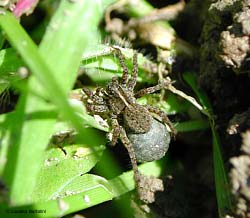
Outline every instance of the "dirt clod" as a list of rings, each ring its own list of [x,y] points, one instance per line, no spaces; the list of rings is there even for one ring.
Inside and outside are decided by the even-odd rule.
[[[250,216],[250,183],[249,185],[250,177],[250,132],[249,130],[242,134],[242,144],[241,148],[243,152],[243,154],[237,157],[234,157],[230,159],[230,161],[233,167],[232,168],[230,172],[230,176],[232,187],[232,192],[234,196],[236,202],[235,207],[235,215],[236,217],[245,218],[249,218]]]
[[[140,199],[147,203],[153,203],[155,200],[155,196],[156,192],[163,191],[164,191],[163,181],[160,179],[153,177],[145,176],[141,174],[138,186],[138,193],[140,197]]]

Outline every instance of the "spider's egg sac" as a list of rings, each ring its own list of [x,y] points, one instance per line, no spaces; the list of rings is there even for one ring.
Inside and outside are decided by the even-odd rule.
[[[151,126],[151,129],[147,132],[142,134],[142,133],[138,134],[134,133],[128,133],[128,137],[135,151],[136,157],[138,162],[148,162],[160,159],[164,156],[167,151],[168,150],[171,137],[169,131],[168,131],[166,126],[160,122],[154,119]]]

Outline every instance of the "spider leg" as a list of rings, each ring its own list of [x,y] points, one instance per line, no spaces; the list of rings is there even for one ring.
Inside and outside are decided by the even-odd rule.
[[[160,80],[159,84],[158,84],[154,86],[139,90],[136,94],[135,92],[135,97],[138,98],[139,98],[147,94],[150,94],[162,89],[165,89],[172,83],[171,80],[165,79],[161,81]]]
[[[120,126],[119,124],[116,116],[111,116],[111,120],[112,134],[111,145],[115,146],[120,135]]]
[[[96,114],[100,115],[105,114],[109,112],[109,108],[105,105],[96,105],[89,103],[86,104],[87,111],[91,114],[96,115],[94,114],[98,115]]]
[[[137,56],[137,52],[135,52],[133,56],[133,68],[132,72],[131,77],[128,82],[128,86],[127,84],[129,90],[133,90],[136,84],[136,81],[138,73],[138,63]]]
[[[135,93],[135,97],[138,98],[139,98],[147,94],[150,94],[162,89],[162,86],[159,84],[158,83],[157,85],[150,87],[142,89]]]
[[[126,134],[126,133],[123,127],[120,127],[120,138],[123,143],[128,151],[128,152],[131,162],[134,174],[135,186],[136,184],[138,195],[140,200],[144,201],[146,203],[153,203],[155,200],[155,193],[158,191],[163,191],[164,189],[163,183],[162,180],[151,176],[146,176],[139,172],[134,149]]]
[[[125,58],[120,49],[115,47],[113,47],[115,50],[118,56],[120,64],[122,68],[123,72],[123,74],[121,78],[121,83],[123,84],[127,84],[128,82],[129,76],[128,69],[125,63]]]
[[[89,89],[85,87],[83,87],[82,90],[87,96],[88,100],[87,98],[86,107],[87,111],[92,114],[97,114],[101,115],[109,112],[109,108],[108,107],[105,103],[104,99],[100,96],[102,91],[104,91],[100,88],[99,87],[96,91],[96,93],[93,92]]]
[[[145,105],[145,106],[148,110],[150,112],[156,114],[161,117],[162,121],[168,125],[171,131],[172,136],[175,137],[175,136],[177,133],[177,132],[172,123],[169,119],[166,113],[160,110],[159,108],[151,106],[152,105]]]
[[[87,96],[87,97],[91,99],[92,98],[94,94],[93,91],[92,91],[88,88],[87,87],[83,87],[82,90]]]
[[[107,97],[103,89],[104,88],[98,87],[96,90],[95,94],[92,99],[94,103],[102,105],[105,105],[106,103],[104,99],[105,98]]]
[[[85,87],[83,87],[82,90],[87,96],[90,101],[91,101],[95,104],[100,105],[105,105],[105,102],[102,96],[104,96],[103,91],[103,89],[99,87],[99,88],[96,89],[95,93],[89,89]]]
[[[134,174],[134,178],[137,185],[140,179],[140,174],[137,163],[134,149],[132,145],[127,136],[126,132],[123,127],[120,126],[120,138],[122,142],[126,148],[128,152],[131,162]]]

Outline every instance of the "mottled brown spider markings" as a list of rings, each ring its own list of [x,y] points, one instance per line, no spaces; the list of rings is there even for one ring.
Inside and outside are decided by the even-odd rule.
[[[129,71],[126,65],[124,57],[119,48],[113,48],[118,57],[123,71],[122,78],[113,77],[110,83],[104,88],[99,88],[94,92],[86,88],[82,89],[87,96],[86,107],[88,112],[93,115],[99,114],[104,119],[108,119],[111,129],[111,144],[115,145],[118,139],[120,139],[128,151],[131,161],[134,173],[134,176],[140,199],[147,203],[154,202],[154,192],[158,190],[162,190],[163,186],[159,179],[144,176],[139,172],[134,148],[129,139],[127,134],[137,134],[134,136],[142,136],[142,134],[146,134],[151,131],[153,122],[156,122],[152,115],[152,113],[161,117],[161,121],[169,126],[174,134],[175,130],[168,118],[166,114],[159,109],[155,107],[147,105],[140,105],[136,102],[136,98],[143,96],[143,95],[152,93],[162,88],[161,84],[141,90],[135,94],[134,93],[138,71],[137,57],[137,53],[134,53],[133,60],[133,67],[131,75],[129,77]],[[163,137],[169,137],[169,134],[166,129],[163,134]],[[168,138],[166,143],[170,144]],[[151,185],[156,183],[158,185]],[[165,155],[166,149],[164,153]]]

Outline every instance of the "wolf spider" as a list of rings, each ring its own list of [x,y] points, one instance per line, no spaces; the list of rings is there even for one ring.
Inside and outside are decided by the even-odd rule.
[[[119,138],[128,151],[134,173],[134,177],[140,199],[147,203],[150,203],[154,201],[154,192],[163,190],[163,186],[162,181],[156,178],[148,177],[141,174],[138,169],[135,150],[133,145],[130,141],[128,135],[131,134],[135,134],[139,136],[148,132],[152,129],[152,124],[155,120],[152,114],[158,115],[163,123],[167,124],[171,130],[172,135],[176,131],[165,113],[158,108],[148,105],[141,105],[136,102],[136,99],[146,94],[149,94],[161,89],[163,85],[159,84],[152,87],[146,88],[134,93],[138,71],[137,54],[135,51],[133,58],[133,68],[130,78],[129,75],[129,71],[125,63],[125,58],[119,48],[113,47],[114,51],[118,56],[123,72],[121,78],[113,77],[110,83],[104,88],[97,88],[95,92],[93,92],[87,88],[82,88],[87,97],[86,106],[88,112],[93,115],[100,115],[103,119],[107,119],[111,127],[111,144],[114,146]],[[163,137],[168,137],[167,148],[170,140],[170,137],[166,127]],[[157,156],[157,159],[161,158],[165,153],[167,149],[166,148],[162,156]]]

